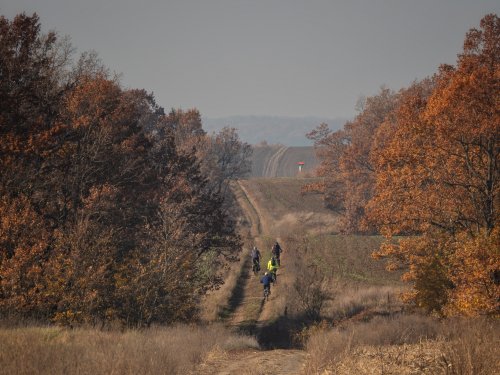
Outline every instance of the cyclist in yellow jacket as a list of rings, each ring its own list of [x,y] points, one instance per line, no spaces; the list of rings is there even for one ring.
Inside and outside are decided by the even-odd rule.
[[[275,257],[272,257],[269,261],[267,265],[267,268],[269,272],[273,279],[273,282],[276,282],[277,270],[279,267],[277,261]]]

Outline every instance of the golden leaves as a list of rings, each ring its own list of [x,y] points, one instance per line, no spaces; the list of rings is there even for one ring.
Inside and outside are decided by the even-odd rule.
[[[497,78],[500,65],[492,54],[500,55],[498,50],[480,48],[493,44],[480,38],[486,38],[487,33],[471,33],[465,45],[477,47],[460,57],[457,69],[443,69],[432,81],[417,83],[403,92],[395,117],[395,126],[389,127],[390,135],[384,134],[385,148],[379,148],[373,154],[376,170],[376,193],[368,205],[369,218],[380,225],[384,234],[413,233],[420,235],[409,241],[401,241],[399,247],[383,248],[374,256],[384,256],[407,265],[406,281],[414,281],[415,293],[407,297],[419,306],[449,314],[498,314],[500,291],[490,276],[500,269],[498,254],[498,231],[500,184],[500,124],[498,113],[500,86]],[[484,61],[497,62],[486,66]],[[495,23],[500,24],[498,17],[494,17]],[[489,37],[500,38],[490,32]]]

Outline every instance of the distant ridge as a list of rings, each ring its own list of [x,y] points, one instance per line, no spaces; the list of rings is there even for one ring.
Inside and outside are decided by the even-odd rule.
[[[340,130],[348,119],[342,118],[328,118],[311,116],[307,117],[262,116],[231,116],[220,118],[203,118],[203,128],[209,133],[220,130],[226,126],[236,128],[241,139],[245,142],[255,145],[264,142],[271,144],[279,144],[287,146],[312,146],[312,142],[306,138],[306,134],[322,123],[327,123],[332,130]]]

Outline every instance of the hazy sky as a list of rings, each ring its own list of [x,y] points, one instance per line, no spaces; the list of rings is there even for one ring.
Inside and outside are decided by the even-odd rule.
[[[479,21],[487,13],[500,14],[500,1],[496,0],[338,0],[127,0],[0,0],[0,13],[10,18],[21,12],[39,14],[44,31],[52,29],[69,36],[78,51],[95,50],[108,67],[123,74],[122,82],[126,87],[141,88],[154,92],[159,104],[167,108],[198,108],[204,117],[221,117],[233,115],[253,115],[351,117],[355,114],[355,105],[358,98],[375,94],[383,84],[395,90],[408,86],[412,81],[433,74],[441,63],[455,63],[466,32],[473,27],[479,27]]]

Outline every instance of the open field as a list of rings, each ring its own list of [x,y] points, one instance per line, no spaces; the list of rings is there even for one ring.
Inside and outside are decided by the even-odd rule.
[[[337,226],[338,216],[330,210],[325,209],[321,196],[316,194],[301,194],[299,189],[306,184],[317,181],[317,178],[288,178],[284,177],[271,179],[261,178],[254,178],[240,181],[241,185],[248,191],[253,204],[259,211],[266,225],[262,233],[280,237],[284,237],[296,233],[337,233]]]

